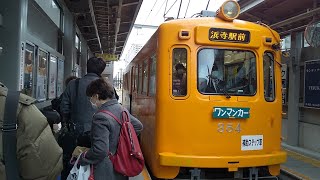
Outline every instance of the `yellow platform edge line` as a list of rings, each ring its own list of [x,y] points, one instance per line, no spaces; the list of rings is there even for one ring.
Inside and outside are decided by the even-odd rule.
[[[287,153],[287,155],[297,160],[299,160],[312,165],[316,167],[320,168],[320,161],[316,159],[309,157],[306,156],[293,151],[287,150],[289,149],[284,149]]]
[[[288,168],[282,165],[281,168],[283,170],[297,177],[302,179],[303,180],[310,180],[312,179],[308,177],[295,171]]]
[[[149,174],[147,169],[146,168],[145,166],[142,172],[142,175],[144,180],[152,180]]]

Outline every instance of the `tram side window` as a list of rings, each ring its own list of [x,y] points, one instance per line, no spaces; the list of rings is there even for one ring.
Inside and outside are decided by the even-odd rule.
[[[275,90],[274,71],[274,58],[272,53],[268,52],[266,52],[263,57],[263,64],[264,82],[264,92],[265,100],[269,102],[274,101],[275,97]]]
[[[127,72],[124,76],[123,83],[123,89],[128,90],[128,74]]]
[[[135,66],[133,69],[134,73],[134,88],[133,86],[134,91],[137,91],[138,77],[138,67]]]
[[[149,89],[149,95],[151,96],[155,95],[156,89],[156,56],[153,56],[151,59],[150,70],[150,74]]]
[[[142,66],[143,65],[139,64],[138,77],[138,93],[140,93],[141,95],[142,91]]]
[[[143,85],[142,92],[143,94],[147,94],[148,86],[148,59],[146,59],[143,63]]]
[[[127,75],[126,79],[127,78],[126,86],[128,87],[126,87],[129,92],[131,89],[131,85],[130,87],[131,81],[131,73],[129,72],[128,71]]]
[[[176,48],[173,50],[172,61],[172,94],[175,96],[186,96],[187,94],[187,50],[184,48]]]

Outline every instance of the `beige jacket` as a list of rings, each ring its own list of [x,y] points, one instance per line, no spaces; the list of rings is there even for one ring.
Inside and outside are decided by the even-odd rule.
[[[54,137],[46,119],[34,104],[35,100],[34,99],[21,93],[18,107],[17,116],[18,127],[17,134],[17,157],[19,165],[19,170],[21,179],[26,180],[56,180],[62,169],[62,150],[57,143]],[[3,121],[5,101],[7,93],[7,89],[0,81],[0,127],[2,127]],[[3,154],[2,133],[0,129],[0,180],[5,179],[5,167],[3,163]]]

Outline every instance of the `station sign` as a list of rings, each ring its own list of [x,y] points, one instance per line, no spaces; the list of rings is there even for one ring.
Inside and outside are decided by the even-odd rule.
[[[210,28],[209,31],[209,40],[212,41],[223,42],[242,43],[249,43],[250,41],[250,31],[237,30],[231,29],[214,28]]]
[[[305,107],[316,108],[320,108],[320,60],[315,60],[311,61],[306,61],[305,64],[305,76],[304,83],[305,81],[304,88],[304,105]]]
[[[95,54],[95,56],[101,58],[106,61],[118,61],[119,60],[118,55],[113,54],[109,54],[106,53],[102,54]]]

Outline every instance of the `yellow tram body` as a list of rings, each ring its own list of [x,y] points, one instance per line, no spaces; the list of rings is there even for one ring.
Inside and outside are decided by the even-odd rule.
[[[144,128],[141,137],[141,146],[148,166],[155,177],[168,179],[175,178],[178,174],[181,167],[204,168],[226,168],[230,172],[249,167],[267,167],[271,175],[277,175],[280,171],[280,164],[286,161],[286,153],[281,150],[281,121],[282,117],[280,52],[273,47],[280,42],[280,37],[276,32],[265,26],[240,20],[226,21],[216,17],[203,17],[201,18],[173,20],[163,23],[127,67],[124,75],[123,96],[123,105],[142,121]],[[223,66],[224,66],[223,74],[233,74],[226,84],[232,84],[238,73],[233,62],[241,62],[250,69],[250,92],[247,96],[242,89],[230,90],[226,93],[206,93],[199,91],[199,67],[203,61],[199,60],[200,56],[208,59],[209,55],[200,52],[207,51],[215,56],[224,58]],[[174,59],[180,59],[184,56],[186,67],[186,94],[177,96],[173,94]],[[174,49],[184,49],[177,56]],[[223,35],[225,31],[228,35],[226,40]],[[239,116],[232,115],[240,111]],[[216,117],[219,113],[225,117]],[[242,119],[243,114],[249,115]],[[224,116],[229,113],[229,118]],[[208,67],[205,71],[211,71]]]

